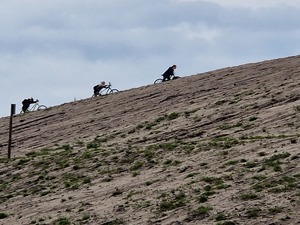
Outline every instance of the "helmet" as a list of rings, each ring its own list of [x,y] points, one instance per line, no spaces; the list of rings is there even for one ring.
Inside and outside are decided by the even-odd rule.
[[[103,81],[102,80],[101,85],[105,85],[105,81]]]
[[[175,64],[171,67],[175,67],[176,69],[177,66]]]

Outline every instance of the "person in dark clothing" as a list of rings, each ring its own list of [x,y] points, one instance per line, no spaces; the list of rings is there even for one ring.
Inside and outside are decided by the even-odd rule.
[[[96,96],[100,95],[101,88],[102,89],[107,87],[107,86],[103,80],[101,83],[93,87],[94,93],[93,97],[94,96]]]
[[[173,76],[174,77],[175,77],[174,72],[174,71],[177,67],[178,66],[174,65],[170,67],[162,74],[163,78],[163,82],[167,80],[171,80]]]
[[[30,105],[30,104],[38,102],[38,100],[33,100],[33,98],[27,98],[29,99],[24,99],[22,102],[22,111],[25,113],[28,109]]]

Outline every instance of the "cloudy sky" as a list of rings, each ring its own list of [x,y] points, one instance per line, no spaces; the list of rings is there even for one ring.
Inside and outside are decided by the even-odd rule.
[[[300,7],[299,0],[137,0],[0,0],[0,9],[0,117],[8,116],[11,102],[15,104],[19,113],[22,99],[30,97],[38,98],[43,105],[52,106],[81,99],[89,98],[92,94],[92,87],[103,80],[112,82],[114,88],[125,90],[150,84],[164,72],[171,64],[177,64],[176,75],[187,76],[221,68],[300,54]]]

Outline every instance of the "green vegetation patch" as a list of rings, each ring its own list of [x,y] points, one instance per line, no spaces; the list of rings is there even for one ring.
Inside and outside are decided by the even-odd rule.
[[[0,212],[0,219],[3,219],[8,217],[8,214],[3,212]]]
[[[71,223],[71,222],[68,218],[64,217],[61,217],[53,221],[53,224],[56,225],[70,225]]]
[[[266,167],[272,167],[275,172],[281,171],[282,170],[280,165],[283,163],[279,160],[283,159],[288,158],[291,154],[287,152],[283,152],[285,153],[276,154],[269,158],[266,158],[263,162],[263,166]]]
[[[171,198],[165,198],[160,202],[158,211],[161,212],[163,212],[171,210],[176,208],[181,207],[186,205],[186,197],[185,193],[181,191],[182,192],[180,192],[176,194],[174,193]],[[165,197],[167,196],[162,196]]]
[[[193,210],[188,213],[188,217],[184,220],[188,222],[195,220],[200,220],[204,219],[204,218],[209,216],[209,211],[213,210],[212,209],[212,207],[208,206],[199,206],[197,209]]]
[[[227,149],[235,146],[236,145],[243,144],[243,142],[238,140],[237,138],[226,136],[223,137],[215,138],[208,143],[210,147],[211,146],[217,148]]]
[[[80,185],[90,183],[91,181],[91,179],[89,177],[80,175],[73,173],[65,173],[63,176],[63,177],[65,188],[70,189],[77,189]]]
[[[298,188],[297,183],[299,182],[300,178],[293,176],[282,176],[284,177],[275,178],[267,180],[264,180],[254,185],[253,187],[257,192],[266,191],[273,193],[287,192],[288,191],[295,190]]]

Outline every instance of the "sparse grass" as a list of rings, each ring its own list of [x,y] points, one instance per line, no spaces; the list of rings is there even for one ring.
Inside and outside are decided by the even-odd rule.
[[[280,207],[276,206],[268,209],[271,214],[275,214],[280,213],[283,211],[283,207]]]
[[[34,157],[32,158],[40,156],[50,155],[52,150],[47,148],[44,148],[39,151],[32,151],[25,154],[27,157]]]
[[[179,117],[181,115],[178,113],[174,112],[172,113],[168,115],[167,116],[168,121],[169,120],[173,120]]]
[[[143,167],[144,163],[140,161],[138,161],[134,162],[134,163],[130,168],[130,170],[135,171],[133,170],[137,170]]]
[[[68,218],[64,217],[61,217],[59,218],[54,221],[53,222],[54,225],[70,225],[71,223],[71,222]]]
[[[158,182],[158,180],[152,180],[150,181],[146,181],[145,184],[147,186],[149,186],[153,184],[154,183]]]
[[[141,124],[140,124],[128,131],[128,134],[131,134],[136,132],[143,128],[146,130],[151,130],[161,123],[161,122],[173,120],[179,117],[180,115],[179,113],[175,112],[174,112],[167,115],[161,116],[156,119],[153,121],[146,121]]]
[[[86,145],[87,150],[88,149],[92,148],[96,148],[100,147],[99,143],[98,143],[94,141],[89,143]]]
[[[84,214],[82,217],[82,221],[85,221],[90,219],[91,217],[91,215],[89,214]]]
[[[176,194],[174,193],[171,198],[172,199],[164,199],[160,202],[158,210],[159,212],[163,212],[171,210],[176,208],[181,207],[186,205],[186,196],[184,192],[180,191],[180,192]],[[165,198],[166,196],[162,197]]]
[[[92,180],[88,177],[80,175],[73,173],[66,173],[63,175],[64,183],[65,188],[75,190],[73,189],[78,189],[80,185],[90,183],[91,181]]]
[[[255,136],[241,136],[240,139],[243,140],[250,140],[254,141],[257,140],[272,139],[280,139],[293,138],[296,136],[294,135],[266,135],[264,136],[259,135]]]
[[[135,195],[137,195],[141,193],[135,190],[130,190],[126,197],[126,199],[129,199]]]
[[[150,205],[151,207],[151,202],[147,200],[145,200],[147,201],[144,200],[136,202],[136,204],[134,206],[135,209],[139,209],[148,208]]]
[[[145,129],[148,130],[152,129],[153,127],[157,125],[157,123],[153,122],[149,123],[146,123]]]
[[[227,149],[239,144],[242,144],[242,142],[235,138],[226,136],[224,137],[216,138],[210,141],[208,144],[213,147]]]
[[[251,208],[246,211],[246,216],[249,218],[255,218],[259,216],[262,210],[259,208]]]
[[[204,218],[208,216],[209,216],[209,211],[213,210],[212,209],[212,207],[208,206],[199,206],[197,209],[193,210],[188,213],[188,217],[184,220],[188,222],[190,221],[197,220],[205,219]]]
[[[238,127],[242,127],[243,126],[242,122],[237,122],[237,123],[232,125],[230,124],[223,124],[219,126],[219,129],[223,130],[227,130]]]
[[[258,163],[256,162],[252,162],[254,161],[245,163],[244,167],[245,166],[247,168],[255,168],[256,167]]]
[[[290,156],[290,153],[284,152],[285,153],[276,154],[272,156],[271,157],[264,160],[263,162],[263,166],[268,167],[272,167],[275,172],[280,172],[282,169],[280,165],[283,163],[279,160],[282,159],[284,159]]]
[[[3,212],[0,212],[0,219],[3,219],[8,217],[8,214]]]
[[[263,175],[255,175],[257,176],[253,176],[252,179],[260,181],[265,180],[267,177]]]
[[[17,166],[25,166],[30,160],[31,162],[31,158],[20,158],[17,162]]]
[[[132,176],[135,177],[141,174],[140,173],[139,171],[138,171],[132,171]]]
[[[260,198],[259,197],[256,193],[248,192],[250,193],[245,193],[240,195],[240,199],[244,201],[253,200]]]
[[[185,177],[188,178],[193,177],[199,174],[198,172],[192,172],[194,173],[190,173]]]
[[[231,160],[226,162],[222,165],[223,167],[224,169],[225,167],[235,165],[239,163],[239,161],[237,160]]]
[[[197,201],[200,203],[203,203],[208,201],[208,195],[205,193],[202,194],[197,197]]]
[[[250,123],[252,121],[254,121],[258,119],[258,117],[257,117],[253,116],[249,118]]]
[[[275,179],[263,181],[256,184],[252,187],[258,192],[265,191],[267,191],[271,193],[278,193],[285,192],[297,189],[297,180],[300,179],[292,176],[284,176]]]
[[[224,213],[220,212],[221,213],[217,213],[216,217],[215,215],[215,220],[218,221],[226,220],[227,218],[227,217]]]
[[[1,157],[0,158],[0,163],[6,163],[10,160],[9,159]]]
[[[61,148],[65,150],[71,150],[73,148],[68,144],[64,144],[66,145],[62,145]]]
[[[178,142],[168,142],[170,143],[165,143],[160,145],[160,146],[162,149],[170,151],[175,149],[179,144]]]
[[[39,151],[33,151],[20,158],[10,161],[2,160],[9,165],[16,165],[16,169],[27,169],[30,173],[17,171],[12,174],[1,176],[0,185],[0,191],[6,192],[0,199],[0,203],[18,195],[29,195],[44,196],[61,192],[65,189],[72,190],[86,188],[91,185],[112,186],[111,196],[121,200],[127,199],[124,205],[128,210],[152,207],[147,209],[151,213],[156,209],[163,216],[169,214],[171,210],[178,212],[190,210],[185,221],[200,220],[210,216],[208,220],[222,221],[216,224],[223,225],[231,225],[236,223],[231,221],[223,221],[235,217],[227,212],[209,216],[209,212],[213,209],[209,206],[200,206],[193,210],[189,208],[196,204],[208,203],[215,200],[227,190],[219,190],[231,187],[227,184],[241,185],[234,179],[238,178],[251,187],[249,191],[240,194],[239,199],[243,201],[264,200],[268,193],[279,193],[286,192],[290,200],[294,204],[299,201],[300,194],[298,188],[300,173],[292,175],[288,172],[286,176],[278,173],[272,178],[266,169],[270,168],[274,171],[285,171],[292,168],[288,163],[297,164],[299,157],[296,153],[292,158],[291,154],[286,152],[273,154],[283,146],[297,143],[296,135],[243,136],[238,138],[240,129],[259,118],[246,117],[245,124],[241,122],[223,124],[218,128],[226,131],[216,131],[217,135],[226,133],[226,136],[210,139],[209,135],[198,138],[197,133],[200,129],[192,129],[187,136],[193,140],[189,142],[184,139],[173,137],[164,143],[151,139],[157,128],[161,130],[168,125],[175,123],[182,113],[178,112],[162,116],[150,122],[140,124],[128,131],[118,133],[119,137],[124,137],[147,128],[151,129],[150,138],[145,140],[148,147],[143,146],[143,139],[136,139],[139,145],[134,146],[135,140],[130,143],[123,144],[107,142],[117,135],[103,135],[86,144],[82,142],[77,145],[66,144],[53,149],[46,149]],[[155,182],[165,182],[164,178],[155,180],[148,178],[141,182],[139,186],[134,186],[137,190],[130,190],[127,194],[123,188],[121,189],[115,186],[117,179],[125,174],[134,177],[154,167],[155,171],[167,167],[168,174],[162,174],[168,179],[173,178],[173,171],[176,175],[180,169],[171,167],[183,162],[185,167],[187,160],[195,161],[191,171],[187,170],[180,174],[182,184],[179,191],[164,189],[165,193],[153,202],[147,201],[144,194],[152,194],[159,189],[160,184]],[[264,205],[260,208],[244,208],[245,216],[249,218],[254,218],[267,214],[271,215],[281,213],[284,208],[275,206],[269,209]],[[79,217],[67,219],[61,218],[56,220],[51,224],[69,224],[74,223],[91,223],[93,216],[87,213],[80,213]],[[247,161],[248,157],[242,154],[254,140],[261,145],[252,152],[256,159]],[[83,206],[79,209],[67,208],[65,212],[88,212],[87,208]],[[8,189],[17,186],[26,179],[26,188],[17,191]],[[245,149],[241,148],[241,154],[231,148],[238,145],[245,145]],[[104,224],[126,224],[122,221],[112,220]],[[267,139],[286,139],[278,144]],[[220,167],[226,158],[223,167],[232,166],[224,171]],[[257,167],[261,165],[266,170],[262,173]],[[206,155],[213,157],[213,161],[207,160]],[[214,169],[218,170],[218,174],[209,173]],[[245,132],[245,134],[259,134],[259,132]],[[226,171],[226,176],[216,177]],[[237,127],[240,128],[233,131],[229,130]],[[201,131],[199,136],[207,131]],[[202,177],[198,174],[208,174]],[[191,116],[189,112],[184,116]],[[193,122],[190,117],[188,123]],[[140,180],[141,177],[134,178],[130,178]],[[247,159],[238,159],[242,156]],[[35,224],[40,223],[35,219]],[[294,191],[290,195],[288,191]],[[206,113],[201,112],[203,117]],[[220,160],[217,164],[215,159]],[[197,192],[190,191],[197,189]]]
[[[211,177],[205,176],[207,177],[202,177],[201,180],[204,181],[208,183],[217,185],[223,183],[222,179],[218,177]]]

